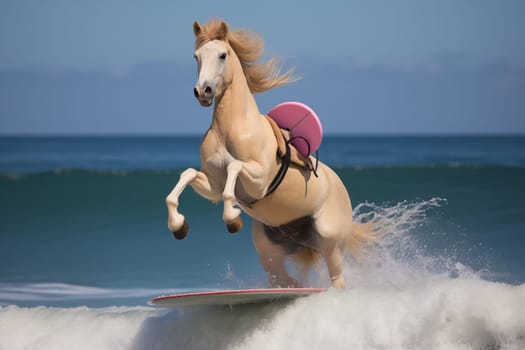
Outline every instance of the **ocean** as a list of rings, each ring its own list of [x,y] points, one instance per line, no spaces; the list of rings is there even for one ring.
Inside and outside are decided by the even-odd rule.
[[[31,349],[525,349],[525,136],[326,136],[320,148],[319,159],[333,167],[348,188],[355,209],[354,220],[374,220],[387,234],[364,259],[345,257],[347,290],[333,290],[289,303],[185,310],[151,308],[146,302],[152,297],[168,293],[238,288],[268,287],[251,240],[248,216],[241,232],[229,235],[221,219],[223,207],[202,199],[189,188],[182,194],[180,208],[191,228],[187,239],[177,242],[168,230],[165,199],[186,167],[199,167],[199,137],[164,136],[154,137],[0,137],[0,350]],[[323,265],[320,272],[311,272],[309,287],[327,287],[329,282]]]

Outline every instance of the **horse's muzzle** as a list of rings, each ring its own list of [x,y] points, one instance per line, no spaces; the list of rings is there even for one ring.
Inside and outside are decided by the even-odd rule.
[[[214,92],[212,88],[209,85],[205,84],[203,89],[199,89],[197,85],[194,89],[194,95],[197,99],[201,105],[207,107],[212,105],[213,103],[214,96]]]

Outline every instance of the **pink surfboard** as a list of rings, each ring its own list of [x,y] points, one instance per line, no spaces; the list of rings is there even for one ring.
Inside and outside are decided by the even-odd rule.
[[[233,305],[243,304],[264,303],[269,303],[279,301],[292,300],[298,298],[320,293],[327,290],[323,288],[264,288],[262,289],[252,289],[234,290],[212,291],[178,294],[157,297],[150,300],[148,304],[158,307],[185,307],[208,306]]]
[[[318,149],[322,140],[323,131],[321,123],[315,112],[308,106],[299,102],[284,102],[274,107],[268,112],[268,116],[274,120],[280,128],[289,130],[292,137],[291,142],[300,153],[305,157],[307,157]]]

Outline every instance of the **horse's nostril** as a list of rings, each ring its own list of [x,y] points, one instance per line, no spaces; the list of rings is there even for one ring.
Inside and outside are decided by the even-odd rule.
[[[207,86],[204,91],[205,93],[205,95],[210,96],[211,96],[213,91],[211,87],[209,86]]]
[[[199,94],[197,88],[194,88],[193,93],[194,91],[194,95],[197,99],[199,96]]]

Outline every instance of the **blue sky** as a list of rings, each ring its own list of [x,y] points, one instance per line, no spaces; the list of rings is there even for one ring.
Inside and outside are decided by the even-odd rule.
[[[196,78],[193,57],[193,37],[191,26],[194,19],[204,22],[212,16],[227,19],[232,28],[249,28],[265,37],[267,54],[280,56],[287,66],[295,66],[303,79],[294,85],[257,96],[262,112],[284,100],[297,99],[311,105],[318,112],[328,133],[525,133],[525,1],[450,0],[432,1],[404,0],[392,1],[218,1],[84,1],[70,0],[58,1],[0,0],[0,134],[31,133],[99,134],[110,133],[202,133],[210,122],[211,110],[202,108],[193,99],[191,91]]]

